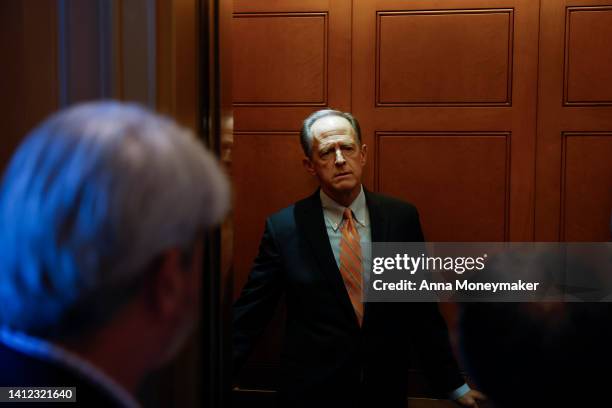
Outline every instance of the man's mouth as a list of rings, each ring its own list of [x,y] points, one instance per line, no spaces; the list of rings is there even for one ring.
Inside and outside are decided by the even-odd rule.
[[[350,172],[341,172],[343,173],[339,173],[334,176],[335,177],[337,178],[350,175],[353,173]]]

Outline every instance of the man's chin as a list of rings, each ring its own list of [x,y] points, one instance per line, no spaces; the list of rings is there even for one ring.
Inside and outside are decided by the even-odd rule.
[[[333,187],[338,193],[342,193],[343,194],[349,193],[353,191],[357,188],[359,187],[359,183],[354,180],[339,180],[338,182],[334,183]]]

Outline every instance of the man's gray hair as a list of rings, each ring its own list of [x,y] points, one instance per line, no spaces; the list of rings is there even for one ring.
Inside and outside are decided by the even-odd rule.
[[[5,174],[0,191],[0,313],[2,325],[29,333],[49,334],[65,325],[76,331],[84,321],[97,318],[95,310],[108,315],[113,307],[124,301],[118,293],[128,287],[139,287],[146,273],[165,250],[176,247],[188,253],[203,230],[219,222],[227,211],[229,200],[229,183],[213,155],[209,153],[190,131],[137,105],[109,101],[82,104],[53,115],[27,137],[14,156]]]
[[[313,137],[311,129],[312,125],[319,119],[329,116],[337,116],[346,119],[351,125],[355,133],[356,140],[359,145],[361,145],[361,133],[360,126],[356,118],[355,118],[349,113],[331,109],[323,109],[325,110],[320,110],[313,113],[304,120],[300,134],[300,141],[305,155],[310,158],[312,154],[312,143]]]

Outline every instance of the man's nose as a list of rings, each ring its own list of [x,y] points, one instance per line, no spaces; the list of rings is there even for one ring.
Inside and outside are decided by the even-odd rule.
[[[337,165],[341,165],[345,163],[346,161],[344,157],[340,148],[336,148],[335,152],[336,154],[335,164]]]

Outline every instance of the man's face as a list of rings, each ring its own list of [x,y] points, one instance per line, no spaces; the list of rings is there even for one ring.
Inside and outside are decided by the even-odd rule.
[[[366,162],[366,156],[367,150],[365,145],[360,146],[356,140],[356,135],[349,121],[339,116],[327,116],[315,121],[311,127],[313,137],[311,158],[304,158],[304,164],[307,170],[318,179],[322,189],[332,198],[353,193],[360,189],[362,173],[363,168]]]

